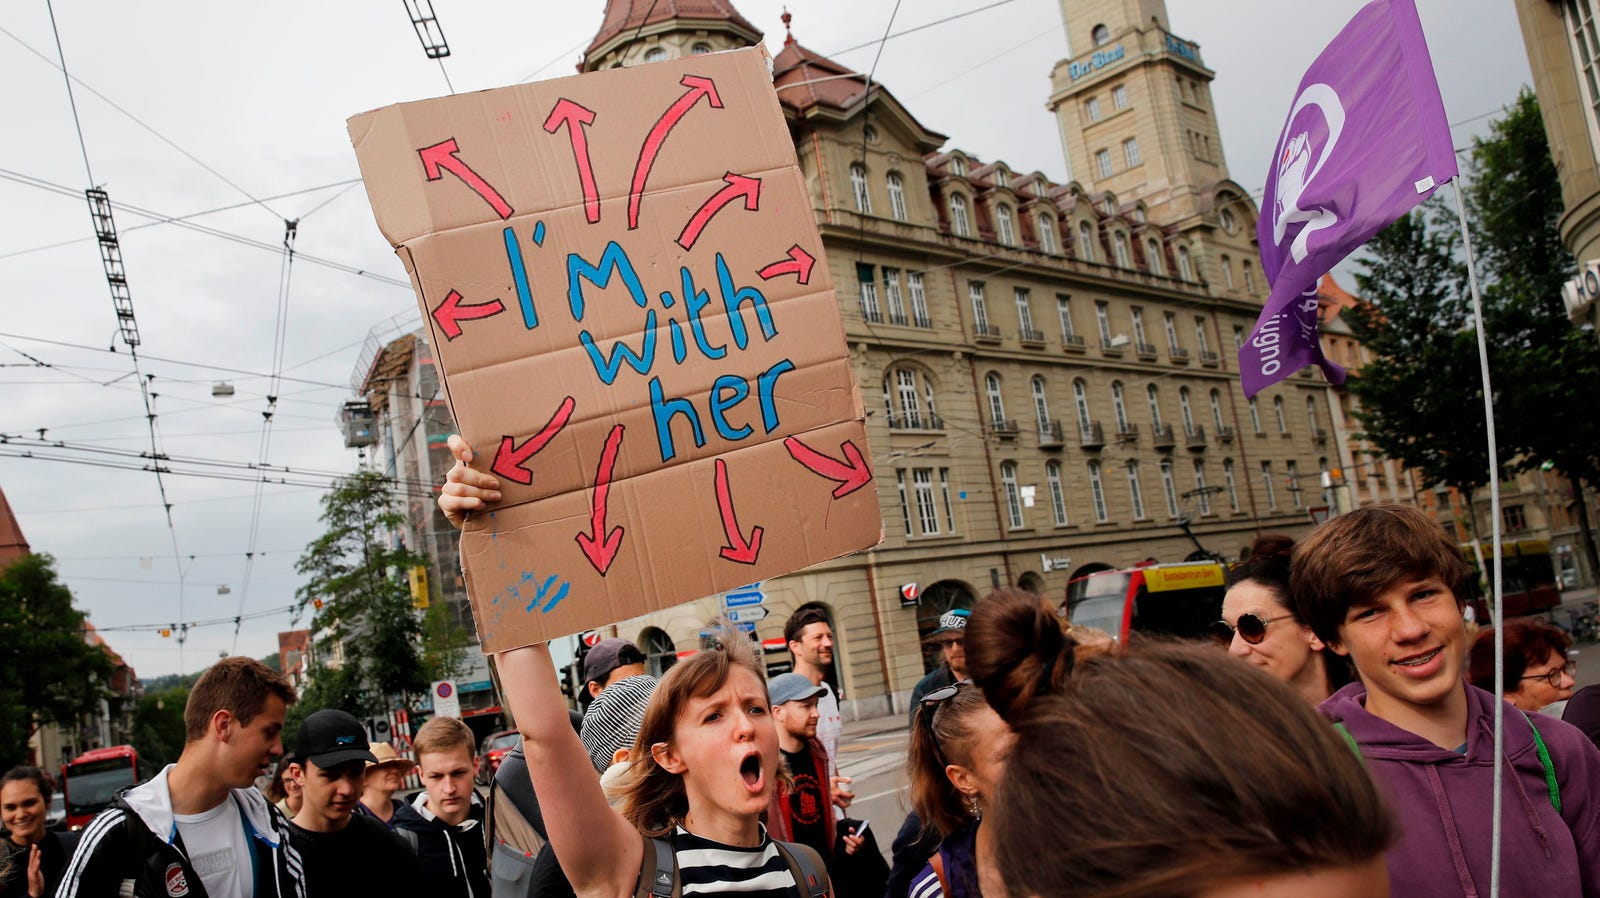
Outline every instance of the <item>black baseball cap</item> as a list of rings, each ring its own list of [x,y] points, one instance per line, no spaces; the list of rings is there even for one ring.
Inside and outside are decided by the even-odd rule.
[[[630,664],[641,664],[646,662],[646,656],[634,643],[626,639],[613,637],[601,641],[591,648],[585,657],[583,670],[584,682],[604,682],[607,676],[619,667]]]
[[[299,763],[314,762],[318,767],[326,769],[357,760],[371,763],[377,760],[371,751],[365,728],[357,718],[342,710],[326,709],[314,713],[305,718],[295,736],[293,760]]]

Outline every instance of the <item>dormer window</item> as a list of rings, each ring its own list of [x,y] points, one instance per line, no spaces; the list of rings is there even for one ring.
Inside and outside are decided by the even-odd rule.
[[[712,48],[708,43],[701,42],[693,45],[691,49],[691,55],[695,56],[706,55],[712,52]]]
[[[1001,168],[996,168],[993,173],[993,177],[995,185],[1001,188],[1009,188],[1007,172]]]
[[[967,204],[963,195],[956,193],[950,196],[949,205],[952,232],[957,236],[965,237],[970,236],[970,229]]]
[[[1002,203],[997,206],[997,224],[1000,243],[1010,246],[1015,244],[1015,234],[1014,219],[1011,207]]]
[[[968,171],[964,158],[957,156],[950,159],[949,167],[952,174],[963,178],[967,177]]]
[[[667,53],[665,49],[661,47],[653,47],[646,51],[643,60],[646,63],[654,63],[666,59]]]

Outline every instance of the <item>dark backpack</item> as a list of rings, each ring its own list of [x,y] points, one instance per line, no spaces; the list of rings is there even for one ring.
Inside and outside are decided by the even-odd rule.
[[[681,887],[673,844],[666,838],[644,836],[644,850],[635,898],[681,898]],[[802,898],[832,898],[831,882],[821,856],[813,849],[803,844],[773,840],[800,891]]]

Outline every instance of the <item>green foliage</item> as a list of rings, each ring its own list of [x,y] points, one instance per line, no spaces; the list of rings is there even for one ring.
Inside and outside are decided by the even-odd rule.
[[[441,602],[433,602],[423,615],[422,662],[426,678],[430,683],[439,680],[457,678],[468,671],[467,657],[472,641],[470,632],[456,621],[448,606]]]
[[[177,760],[185,741],[184,709],[190,687],[181,685],[158,691],[149,691],[139,700],[134,713],[132,743],[139,754],[142,765],[153,771]]]
[[[28,739],[40,724],[54,723],[75,731],[80,717],[98,710],[114,668],[103,648],[89,645],[84,638],[84,616],[74,607],[70,590],[58,581],[50,556],[33,553],[15,561],[0,571],[0,764],[7,768],[25,760]]]

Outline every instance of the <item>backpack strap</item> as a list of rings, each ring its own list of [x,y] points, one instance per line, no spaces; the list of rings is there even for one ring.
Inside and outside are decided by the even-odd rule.
[[[787,865],[802,898],[832,898],[831,880],[821,856],[811,847],[800,843],[772,840]]]
[[[928,862],[933,870],[940,885],[941,894],[949,897],[952,893],[950,889],[946,873],[943,855],[936,850]]]
[[[1339,733],[1349,746],[1352,752],[1364,763],[1364,759],[1358,743],[1342,722],[1335,722],[1333,725],[1335,730]]]
[[[669,838],[642,836],[643,842],[641,866],[636,892],[636,898],[680,898],[681,894],[674,848]]]
[[[1554,766],[1550,754],[1542,737],[1528,714],[1524,710],[1522,714],[1527,721],[1532,731],[1537,754],[1543,768],[1546,782],[1549,800],[1553,809],[1559,814],[1562,808],[1559,786]]]

